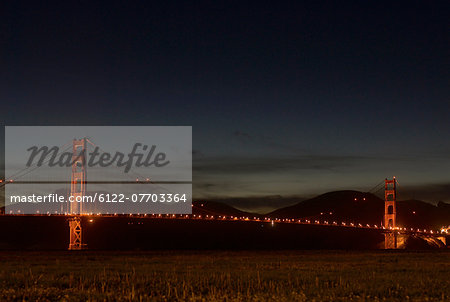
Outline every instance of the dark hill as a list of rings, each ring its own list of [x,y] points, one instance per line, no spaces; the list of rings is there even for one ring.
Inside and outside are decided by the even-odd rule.
[[[441,202],[436,206],[429,203],[417,200],[406,200],[397,202],[397,210],[398,224],[415,228],[431,228],[436,229],[450,225],[450,205],[445,203]]]
[[[268,216],[275,218],[299,218],[324,220],[341,222],[340,221],[368,224],[375,224],[380,225],[383,219],[384,211],[384,201],[373,194],[354,191],[337,191],[324,194],[311,199],[300,202],[292,206],[279,209],[268,214]],[[430,228],[437,229],[445,225],[450,225],[450,205],[445,203],[441,202],[436,206],[426,202],[415,200],[397,201],[397,225],[401,226],[417,228]]]
[[[382,200],[374,195],[369,193],[364,193],[356,191],[337,191],[323,194],[314,198],[303,201],[295,205],[276,210],[267,215],[274,218],[295,218],[316,219],[341,222],[339,221],[368,223],[373,224],[380,224],[383,218],[384,210],[384,205]]]

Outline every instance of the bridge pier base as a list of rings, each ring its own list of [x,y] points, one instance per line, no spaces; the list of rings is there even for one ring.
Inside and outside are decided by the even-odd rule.
[[[384,247],[386,249],[405,249],[406,247],[406,243],[408,239],[409,235],[400,233],[393,231],[392,232],[388,232],[384,234],[385,238]]]
[[[397,249],[398,247],[397,237],[397,233],[395,232],[389,232],[384,234],[385,236],[385,249]]]
[[[81,221],[81,217],[77,216],[75,216],[68,219],[70,231],[70,239],[69,246],[68,250],[78,250],[87,249],[87,245],[82,243],[82,232]]]

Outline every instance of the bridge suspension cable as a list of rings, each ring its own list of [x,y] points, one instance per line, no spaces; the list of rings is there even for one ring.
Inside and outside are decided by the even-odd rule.
[[[32,166],[24,168],[18,171],[7,177],[5,174],[5,180],[0,186],[0,188],[3,187],[10,182],[13,182],[36,170],[36,169],[41,167],[36,165],[37,166]],[[67,143],[58,147],[58,153],[54,156],[57,156],[67,151],[71,148],[71,141]],[[47,164],[52,158],[49,158],[49,159],[43,162],[43,164]]]

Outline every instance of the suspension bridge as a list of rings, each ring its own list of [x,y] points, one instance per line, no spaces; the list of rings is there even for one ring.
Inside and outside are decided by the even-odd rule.
[[[445,228],[438,230],[401,226],[397,225],[397,181],[395,177],[391,179],[386,179],[375,187],[384,189],[384,221],[379,224],[369,224],[340,221],[336,221],[329,219],[299,218],[283,218],[255,216],[239,216],[225,215],[208,210],[209,214],[133,214],[117,213],[105,214],[97,213],[83,209],[83,204],[77,202],[69,203],[63,213],[45,213],[25,214],[7,209],[3,215],[19,215],[24,216],[31,215],[35,216],[62,215],[67,216],[69,228],[69,250],[79,250],[86,249],[87,245],[83,240],[82,216],[90,219],[96,217],[112,217],[125,216],[133,218],[199,220],[235,222],[255,222],[273,225],[278,224],[293,224],[354,229],[367,229],[376,230],[384,234],[385,241],[384,245],[385,249],[396,249],[400,246],[399,242],[403,242],[409,235],[439,241],[442,245],[446,246],[446,239],[449,229]],[[88,144],[97,147],[89,138],[75,139],[61,148],[61,152],[71,149],[71,163],[70,181],[56,181],[57,183],[68,184],[67,195],[80,198],[87,195],[87,184],[96,182],[87,181],[87,170],[86,159]],[[25,176],[38,168],[38,166],[33,166],[22,170],[1,181],[1,186],[27,184],[32,183],[36,184],[55,183],[55,180],[45,181],[20,181]],[[151,181],[149,177],[145,177],[133,171],[137,178],[130,182],[160,186],[157,182]],[[130,183],[125,180],[116,183]]]

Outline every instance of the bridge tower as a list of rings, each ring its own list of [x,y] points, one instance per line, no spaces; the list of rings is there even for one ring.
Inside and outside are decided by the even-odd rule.
[[[394,176],[392,180],[385,179],[385,209],[384,222],[384,226],[387,232],[385,234],[385,249],[397,249],[397,235],[394,229],[396,226],[396,180]]]
[[[72,162],[71,185],[70,196],[73,196],[74,201],[69,203],[69,207],[68,209],[69,215],[74,215],[69,218],[70,237],[69,250],[79,250],[86,248],[86,244],[83,244],[82,239],[81,215],[82,213],[82,202],[77,202],[76,199],[81,200],[86,193],[86,153],[87,155],[86,146],[86,138],[84,138],[79,140],[75,139],[73,141]]]

